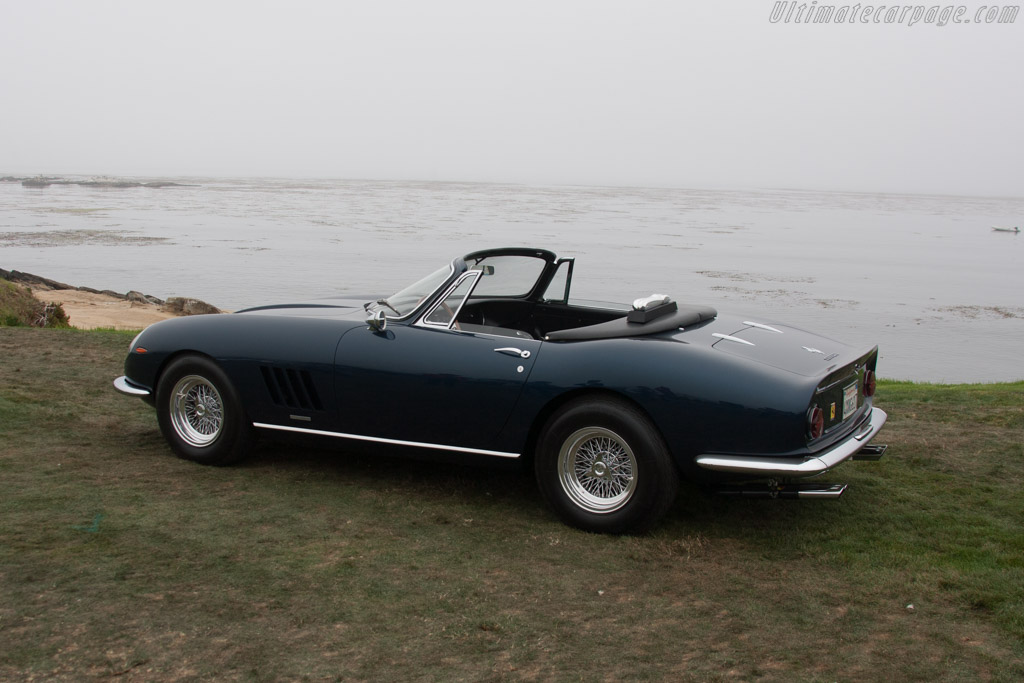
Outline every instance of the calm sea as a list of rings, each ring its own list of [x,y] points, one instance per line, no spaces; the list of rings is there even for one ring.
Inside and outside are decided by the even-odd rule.
[[[730,191],[377,181],[175,178],[183,187],[117,189],[64,185],[29,189],[16,182],[0,182],[0,268],[26,271],[71,284],[124,292],[134,289],[160,297],[193,296],[227,309],[346,293],[390,293],[463,252],[494,246],[536,246],[578,258],[572,294],[580,298],[626,301],[658,291],[679,300],[798,325],[853,343],[881,345],[880,376],[951,383],[1024,379],[1020,350],[1024,339],[1024,236],[993,231],[991,226],[1024,227],[1024,199],[762,190]]]

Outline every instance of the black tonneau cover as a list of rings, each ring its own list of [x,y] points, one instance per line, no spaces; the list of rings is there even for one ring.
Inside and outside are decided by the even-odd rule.
[[[659,317],[646,323],[630,323],[625,316],[604,323],[552,332],[544,338],[549,341],[578,341],[643,336],[694,325],[717,317],[717,312],[713,307],[697,305],[679,305],[678,310],[673,313]]]

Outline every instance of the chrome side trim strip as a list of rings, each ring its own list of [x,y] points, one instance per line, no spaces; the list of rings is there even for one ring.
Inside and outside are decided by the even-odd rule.
[[[393,445],[417,447],[507,458],[520,458],[520,453],[513,453],[428,443],[393,439],[311,429],[290,426],[261,423],[253,423],[254,427],[259,428],[293,432],[312,435],[365,441]]]
[[[718,338],[743,344],[752,346],[756,346],[752,342],[733,336],[720,333],[713,333],[712,336]]]
[[[120,376],[113,381],[113,385],[116,390],[126,395],[139,397],[148,396],[152,393],[149,390],[142,388],[130,383],[125,376]]]
[[[790,477],[799,478],[819,475],[835,467],[855,455],[880,430],[887,420],[887,414],[879,408],[872,408],[869,418],[852,436],[828,450],[806,459],[758,457],[709,454],[698,456],[695,461],[699,466],[710,470],[763,477]]]
[[[783,334],[782,331],[768,325],[750,321],[743,321],[743,324],[756,328],[776,333]]]

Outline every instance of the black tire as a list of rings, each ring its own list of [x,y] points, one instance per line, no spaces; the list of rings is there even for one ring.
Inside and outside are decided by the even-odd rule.
[[[156,404],[159,425],[163,435],[176,455],[185,459],[208,465],[226,465],[236,462],[245,456],[252,440],[252,430],[237,394],[225,373],[211,360],[202,356],[189,355],[176,359],[168,367],[158,382]]]
[[[620,534],[642,532],[654,525],[668,510],[675,500],[679,485],[678,475],[667,448],[658,432],[647,416],[626,401],[603,397],[580,400],[566,405],[551,417],[541,433],[535,453],[535,473],[541,493],[558,516],[569,525],[592,532]]]

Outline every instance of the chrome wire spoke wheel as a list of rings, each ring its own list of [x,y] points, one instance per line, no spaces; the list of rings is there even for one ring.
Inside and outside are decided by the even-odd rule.
[[[566,523],[586,531],[604,533],[640,533],[647,530],[665,514],[674,502],[678,488],[678,472],[657,429],[648,416],[631,403],[613,396],[603,395],[579,398],[563,406],[550,417],[539,435],[534,461],[535,473],[540,491],[555,513]]]
[[[594,513],[607,513],[616,511],[626,505],[635,491],[637,460],[628,443],[612,431],[599,427],[586,427],[571,434],[563,443],[557,459],[558,478],[563,490],[573,503],[586,511]]]
[[[182,458],[208,465],[225,465],[236,462],[245,456],[251,444],[253,436],[244,408],[229,378],[212,359],[196,355],[186,355],[173,360],[158,379],[156,390],[157,415],[161,431],[174,453]]]
[[[190,446],[203,447],[210,445],[220,436],[224,423],[224,408],[220,393],[214,385],[203,377],[196,375],[187,375],[178,381],[171,393],[169,412],[173,427],[178,436]]]

